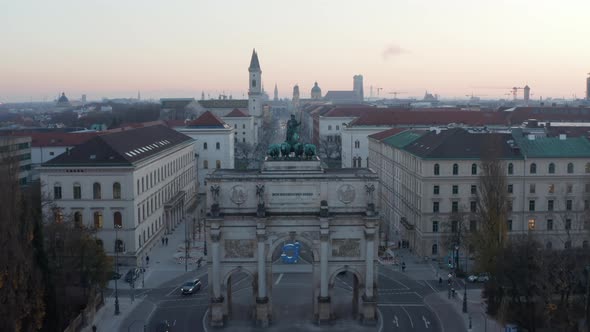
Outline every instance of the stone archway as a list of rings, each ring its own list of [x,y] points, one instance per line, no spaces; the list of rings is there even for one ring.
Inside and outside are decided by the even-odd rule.
[[[247,268],[241,267],[236,267],[225,274],[222,280],[222,294],[224,294],[225,299],[223,308],[224,310],[224,319],[232,319],[233,305],[232,298],[233,292],[238,291],[232,289],[232,277],[238,274],[242,273],[247,275],[250,280],[252,290],[252,294],[251,296],[252,300],[247,311],[249,312],[249,316],[251,316],[255,309],[256,301],[255,303],[257,288],[257,283],[256,274]],[[240,280],[236,281],[239,282]]]
[[[352,316],[355,320],[359,318],[359,308],[361,304],[361,300],[359,296],[360,292],[364,286],[364,279],[361,273],[355,268],[344,266],[333,271],[329,279],[329,290],[330,298],[334,300],[335,296],[335,292],[336,278],[340,275],[345,273],[351,275],[352,282],[349,286],[351,287],[352,297]],[[339,318],[335,316],[334,307],[331,307],[330,315],[332,319]],[[345,313],[344,317],[348,316]]]

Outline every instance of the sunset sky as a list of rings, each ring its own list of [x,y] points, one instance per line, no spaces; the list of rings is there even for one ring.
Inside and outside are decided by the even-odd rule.
[[[423,96],[425,90],[449,98],[473,93],[484,98],[504,97],[510,87],[529,85],[534,98],[584,96],[586,74],[590,71],[590,1],[519,0],[505,1],[372,0],[358,1],[203,0],[167,1],[130,0],[68,1],[0,0],[0,102],[54,99],[58,92],[65,91],[70,98],[78,100],[83,93],[90,99],[106,97],[135,97],[139,89],[143,98],[178,97],[200,97],[202,90],[213,97],[222,92],[240,98],[247,93],[247,69],[253,47],[258,51],[266,90],[271,95],[276,82],[282,97],[291,97],[293,84],[298,83],[304,97],[308,97],[314,81],[318,81],[323,93],[329,90],[352,90],[352,75],[363,74],[367,97],[371,86],[383,88],[381,97],[390,91],[405,91],[397,97]]]

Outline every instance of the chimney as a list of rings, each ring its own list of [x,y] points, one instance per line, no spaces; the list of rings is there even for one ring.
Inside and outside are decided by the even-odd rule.
[[[566,134],[559,134],[559,140],[566,140],[567,136]]]

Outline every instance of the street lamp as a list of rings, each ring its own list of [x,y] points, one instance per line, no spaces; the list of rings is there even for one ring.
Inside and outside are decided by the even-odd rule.
[[[122,227],[121,226],[116,224],[114,225],[116,236],[115,246],[116,260],[115,259],[116,270],[117,276],[115,276],[115,315],[119,315],[120,313],[119,303],[118,296],[118,291],[117,282],[119,274],[118,257],[119,248],[118,237],[118,229]]]

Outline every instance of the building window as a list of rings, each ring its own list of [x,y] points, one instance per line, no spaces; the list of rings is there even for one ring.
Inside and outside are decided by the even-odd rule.
[[[566,200],[566,209],[567,211],[571,211],[572,209],[573,201],[571,200]]]
[[[566,184],[566,190],[568,194],[571,194],[573,191],[573,184]]]
[[[477,193],[477,186],[475,185],[471,185],[471,195],[476,195]]]
[[[458,222],[457,220],[453,220],[451,223],[451,232],[456,233],[458,232]]]
[[[553,184],[549,184],[548,189],[548,193],[553,194],[555,190],[555,185]]]
[[[113,199],[121,199],[121,187],[120,183],[116,182],[113,185]]]
[[[472,164],[471,169],[471,174],[473,175],[477,175],[477,166],[474,162],[474,164]]]
[[[441,188],[437,185],[433,186],[433,194],[435,195],[439,195],[440,189]]]
[[[114,228],[122,228],[122,216],[121,212],[117,211],[115,213],[114,211],[113,218]]]
[[[476,220],[470,220],[470,232],[476,232],[477,230],[477,224]]]
[[[513,211],[513,201],[511,200],[507,202],[507,211]]]
[[[432,247],[432,255],[438,255],[438,246],[437,244],[433,244]]]
[[[221,167],[221,161],[220,160],[216,160],[216,169],[220,169]]]
[[[81,188],[80,184],[77,183],[73,185],[73,195],[74,199],[81,199]]]
[[[529,219],[528,222],[528,229],[530,230],[534,230],[535,228],[535,219]]]
[[[477,202],[475,201],[471,201],[470,204],[470,212],[471,212],[475,213],[477,210]]]
[[[335,129],[338,130],[339,130],[339,125],[336,125]]]
[[[208,160],[203,160],[203,167],[204,169],[208,169]]]
[[[243,124],[242,127],[244,130],[246,128],[245,124]]]
[[[54,187],[54,199],[61,199],[62,197],[62,189],[60,184],[55,184]]]
[[[548,250],[552,249],[552,243],[553,242],[549,241],[546,243],[546,249],[550,249]]]
[[[535,211],[535,200],[530,200],[529,203],[529,211]]]
[[[207,150],[208,146],[207,147],[207,142],[204,142],[203,145],[203,149],[206,150]]]
[[[573,163],[568,163],[567,168],[567,172],[568,174],[572,174],[574,171],[574,167]]]
[[[589,243],[588,240],[584,240],[582,244],[582,248],[587,249],[589,247]]]
[[[355,148],[360,148],[360,141],[356,140],[354,144]]]
[[[330,124],[328,127],[328,131],[331,131],[332,130],[332,126]]]
[[[438,221],[433,221],[432,224],[432,231],[433,233],[437,233],[439,230],[439,225]]]
[[[572,223],[571,219],[566,219],[565,224],[565,230],[571,230]]]
[[[95,211],[93,214],[93,218],[94,228],[97,229],[102,229],[103,225],[103,216],[101,211]]]
[[[530,184],[529,188],[529,192],[532,194],[534,194],[536,192],[536,188],[535,184]]]
[[[508,174],[511,175],[514,173],[514,167],[512,163],[509,163],[508,166]]]
[[[433,202],[433,211],[434,213],[438,213],[439,211],[439,202]]]
[[[513,224],[512,220],[507,220],[507,229],[508,231],[512,231],[512,224]]]
[[[252,80],[252,87],[256,87],[256,80]]]
[[[237,143],[238,141],[237,137],[234,137],[234,143]],[[234,150],[237,151],[237,148]]]
[[[534,163],[530,164],[530,174],[536,174],[536,165],[537,164]]]
[[[569,240],[565,242],[564,247],[566,249],[570,249],[571,247],[571,240]]]
[[[547,219],[547,229],[548,231],[552,231],[553,229],[553,220],[551,219]]]
[[[242,142],[245,143],[246,143],[246,138],[242,138]]]
[[[458,164],[453,164],[453,172],[452,170],[453,175],[458,175],[458,172],[459,168]]]
[[[458,203],[457,201],[453,201],[452,204],[452,212],[458,212]]]
[[[216,142],[216,150],[220,150],[220,143],[218,142]]]
[[[547,207],[548,211],[553,211],[554,209],[554,201],[552,200],[548,200],[548,202]]]
[[[586,163],[585,167],[585,171],[586,173],[590,173],[590,163]]]
[[[76,211],[74,214],[74,223],[75,227],[82,228],[83,224],[83,219],[82,214],[80,211]]]
[[[101,199],[101,185],[98,183],[94,183],[93,186],[93,199]]]
[[[508,193],[511,194],[513,193],[513,186],[512,184],[508,184]]]
[[[115,251],[118,252],[123,252],[124,250],[124,244],[122,240],[121,239],[117,239],[115,243]]]
[[[439,164],[435,164],[434,167],[434,175],[440,175],[440,168]]]
[[[550,174],[554,174],[555,172],[555,165],[554,163],[550,163],[548,169],[548,173]]]
[[[588,200],[584,200],[584,210],[588,210],[590,207],[590,202]]]
[[[458,194],[459,188],[458,190],[458,185],[453,185],[452,188],[452,194]]]

